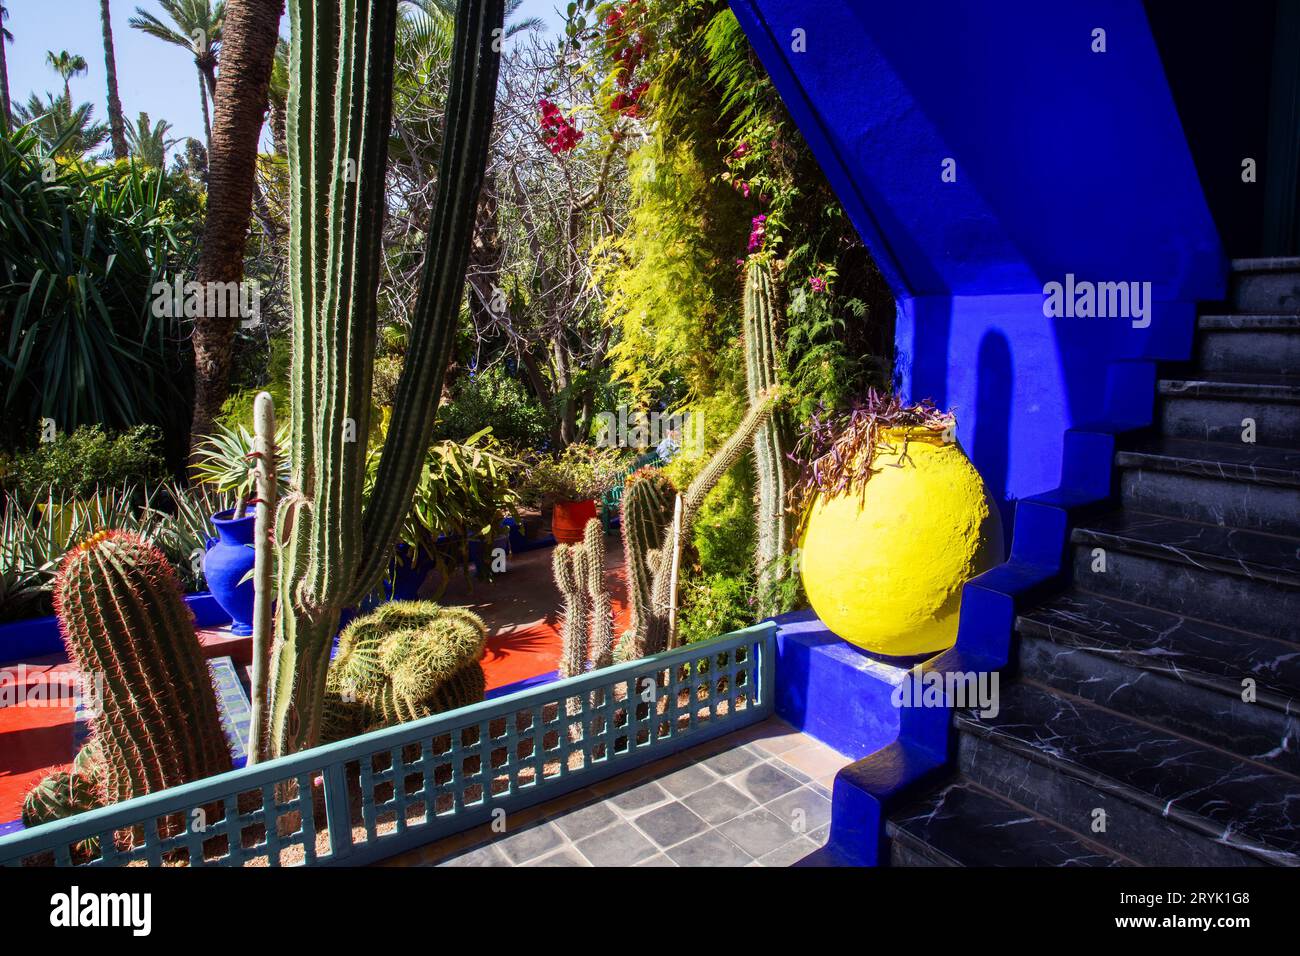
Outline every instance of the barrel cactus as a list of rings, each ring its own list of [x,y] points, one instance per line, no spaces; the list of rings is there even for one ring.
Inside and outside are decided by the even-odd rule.
[[[276,537],[280,571],[269,711],[269,742],[275,755],[297,752],[320,741],[332,644],[344,609],[362,601],[380,582],[421,472],[458,323],[468,258],[493,121],[505,0],[460,0],[457,8],[439,168],[417,296],[411,312],[409,342],[376,475],[366,478],[379,280],[382,265],[385,174],[391,125],[397,0],[289,0],[289,12],[294,41],[289,50],[288,157],[291,218],[288,257],[294,361],[290,387],[292,445],[290,487],[278,508]]]
[[[55,579],[54,603],[69,656],[82,673],[102,680],[100,711],[91,724],[100,764],[100,789],[106,802],[114,802],[161,790],[230,770],[232,764],[212,682],[177,575],[162,553],[132,533],[104,530],[72,549],[64,558]]]
[[[480,662],[486,639],[486,627],[480,617],[464,608],[444,607],[426,601],[400,602],[387,603],[373,612],[352,622],[341,634],[338,652],[329,670],[324,720],[325,740],[339,740],[359,733],[422,718],[483,700],[486,681]]]

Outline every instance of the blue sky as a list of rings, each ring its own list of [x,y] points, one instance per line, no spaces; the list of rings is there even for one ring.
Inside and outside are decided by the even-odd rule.
[[[106,120],[105,70],[97,0],[5,0],[10,15],[5,25],[15,38],[6,48],[11,97],[24,104],[31,92],[57,91],[62,81],[45,63],[46,52],[66,50],[87,59],[88,73],[71,80],[74,102],[93,102],[95,119]],[[112,0],[112,17],[120,96],[125,114],[134,121],[140,111],[148,112],[153,122],[162,117],[173,125],[172,137],[193,136],[202,140],[203,132],[197,73],[190,53],[132,29],[127,22],[139,7],[168,21],[155,0]],[[563,0],[525,0],[518,16],[542,16],[554,30],[562,21]],[[287,13],[281,31],[287,34]]]

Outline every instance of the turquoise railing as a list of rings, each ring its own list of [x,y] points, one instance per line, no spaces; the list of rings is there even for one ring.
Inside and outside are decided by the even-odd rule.
[[[142,865],[359,865],[382,859],[533,804],[539,803],[763,719],[773,713],[775,624],[769,623],[403,725],[374,732],[64,819],[0,838],[0,865],[44,864],[101,866]]]

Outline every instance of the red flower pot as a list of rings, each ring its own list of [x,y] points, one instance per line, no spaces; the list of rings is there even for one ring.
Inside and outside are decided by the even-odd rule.
[[[556,501],[552,517],[552,533],[558,543],[574,544],[582,542],[585,527],[589,520],[598,517],[597,503],[593,500],[584,501]]]

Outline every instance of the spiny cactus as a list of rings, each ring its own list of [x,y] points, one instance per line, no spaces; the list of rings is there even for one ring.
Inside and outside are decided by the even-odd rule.
[[[161,552],[129,532],[105,531],[92,536],[66,554],[55,580],[54,603],[69,656],[82,673],[103,679],[101,710],[91,726],[103,759],[103,795],[108,802],[117,802],[231,770],[231,757],[221,723],[212,680],[194,630],[193,616],[184,602],[177,574]]]
[[[636,658],[636,647],[643,646],[651,612],[653,575],[652,558],[662,546],[672,519],[677,490],[660,468],[642,468],[627,479],[621,506],[621,520],[631,617],[629,629],[621,636],[616,656],[621,660]]]
[[[787,503],[791,474],[787,424],[778,408],[755,436],[753,448],[757,474],[756,549],[757,580],[761,615],[767,616],[778,611],[773,602],[773,589],[784,573],[784,559],[789,552],[793,534]],[[764,394],[778,385],[777,313],[771,272],[766,263],[756,258],[750,261],[745,293],[744,334],[748,396],[751,403],[758,403]]]
[[[560,677],[571,677],[585,672],[589,660],[596,669],[607,666],[613,662],[613,625],[612,606],[604,575],[605,551],[602,522],[598,519],[590,519],[584,528],[583,544],[558,544],[553,553],[553,571],[556,585],[564,600],[562,627],[563,648],[559,666]]]
[[[25,795],[21,810],[21,819],[24,827],[31,828],[51,821],[65,818],[104,805],[99,791],[100,781],[95,772],[99,768],[84,766],[80,752],[71,771],[57,771],[44,777]]]
[[[675,612],[677,599],[674,566],[684,541],[689,538],[693,522],[707,496],[724,474],[742,457],[757,433],[770,420],[779,397],[777,389],[773,388],[760,395],[737,428],[699,473],[680,497],[681,519],[674,525],[671,512],[659,549],[643,550],[636,560],[644,560],[651,576],[650,598],[643,617],[621,640],[616,655],[620,660],[635,659],[660,652],[675,646],[676,630]]]
[[[339,650],[329,672],[324,722],[326,740],[338,740],[369,730],[415,720],[483,700],[486,683],[480,662],[487,631],[482,619],[466,609],[442,607],[430,601],[391,602],[352,622],[340,636]]]
[[[452,61],[437,186],[407,351],[378,470],[363,510],[380,269],[385,181],[393,92],[397,0],[289,0],[292,43],[288,110],[290,207],[289,274],[294,359],[290,390],[293,439],[290,488],[276,516],[280,574],[269,713],[270,745],[277,756],[310,747],[320,740],[330,650],[343,609],[359,603],[379,582],[417,483],[434,424],[442,382],[456,333],[471,238],[493,121],[505,0],[460,0],[456,11]]]

